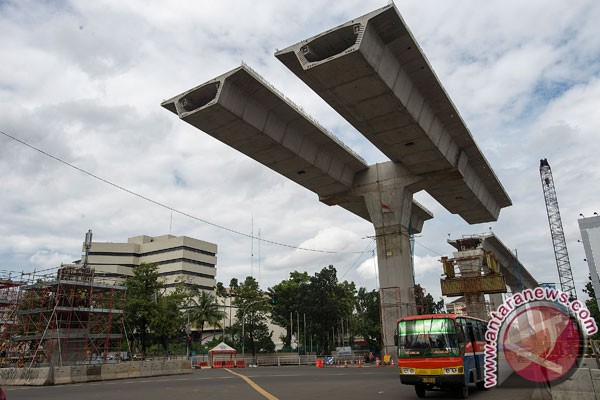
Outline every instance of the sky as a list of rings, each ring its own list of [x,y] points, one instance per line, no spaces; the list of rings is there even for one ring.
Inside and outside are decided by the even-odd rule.
[[[228,284],[232,278],[256,277],[264,290],[288,277],[293,270],[315,273],[331,264],[338,270],[338,279],[351,281],[370,290],[378,288],[372,225],[347,211],[319,203],[316,195],[189,125],[161,107],[160,102],[246,63],[371,164],[388,160],[272,55],[277,51],[388,4],[383,1],[360,0],[287,2],[279,1],[54,1],[2,0],[0,8],[0,276],[49,269],[80,259],[85,233],[91,228],[95,242],[125,242],[132,236],[185,235],[218,244],[217,280]],[[414,240],[415,280],[436,298],[440,298],[441,256],[452,256],[453,247],[446,240],[493,231],[506,246],[516,251],[520,260],[538,281],[559,283],[539,172],[540,159],[547,158],[552,169],[576,288],[581,298],[588,272],[576,219],[600,211],[599,159],[600,101],[600,3],[594,1],[538,0],[445,1],[397,0],[395,4],[514,204],[500,212],[499,221],[473,225],[450,213],[423,191],[414,196],[434,214]]]

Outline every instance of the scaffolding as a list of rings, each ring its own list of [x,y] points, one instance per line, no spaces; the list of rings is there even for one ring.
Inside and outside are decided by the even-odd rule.
[[[19,289],[22,284],[22,282],[13,279],[12,273],[8,273],[8,275],[0,277],[0,367],[4,367],[8,366],[7,358],[11,334],[15,330],[17,321],[16,318],[16,313],[20,290]]]
[[[413,300],[408,302],[402,300],[400,288],[398,287],[385,287],[380,289],[380,309],[382,321],[396,321],[406,316],[417,314],[418,305],[415,304],[415,291],[412,287],[407,298]],[[397,324],[393,324],[382,331],[382,339],[383,343],[394,343],[393,337],[397,334]],[[395,354],[395,346],[386,346],[384,345],[382,350],[384,354]]]
[[[5,345],[4,363],[11,366],[29,367],[36,366],[61,366],[97,362],[105,362],[121,353],[121,342],[123,335],[123,311],[125,303],[125,287],[111,284],[94,279],[94,269],[70,265],[60,267],[54,274],[43,275],[37,274],[21,274],[22,280],[12,290],[9,305],[3,311],[7,321],[3,324],[2,338]],[[0,294],[2,289],[10,290],[0,286]]]
[[[452,244],[458,251],[454,253],[454,258],[442,257],[443,270],[446,277],[440,281],[441,285],[442,295],[451,297],[464,296],[465,310],[468,315],[488,320],[489,312],[489,307],[485,299],[485,294],[506,293],[506,283],[503,275],[500,271],[494,253],[483,249],[483,245],[486,235],[472,235],[448,242]]]

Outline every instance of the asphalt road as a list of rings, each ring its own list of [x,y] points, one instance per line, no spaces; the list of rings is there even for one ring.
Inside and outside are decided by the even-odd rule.
[[[8,400],[91,400],[95,399],[122,400],[180,400],[197,399],[208,400],[219,399],[270,400],[283,399],[296,400],[305,399],[318,400],[417,399],[413,387],[402,385],[399,380],[397,369],[392,367],[336,368],[319,368],[304,366],[302,367],[266,367],[228,370],[222,369],[194,370],[193,374],[173,376],[145,378],[43,387],[5,387]],[[472,387],[470,393],[470,398],[474,400],[520,400],[531,399],[532,389],[494,389],[487,391],[479,391]],[[456,398],[453,393],[435,392],[427,392],[427,398],[448,399]]]

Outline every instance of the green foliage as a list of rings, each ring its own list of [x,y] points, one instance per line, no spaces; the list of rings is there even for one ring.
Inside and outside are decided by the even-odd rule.
[[[268,314],[270,310],[269,299],[259,288],[258,282],[252,277],[247,277],[243,283],[232,287],[232,292],[234,297],[233,304],[237,308],[236,315],[237,323],[232,327],[238,335],[239,341],[244,343],[244,352],[248,351],[254,356],[259,352],[269,352],[273,351],[275,347],[272,341],[272,332],[269,332],[268,327],[266,323]]]
[[[290,278],[272,287],[270,291],[278,295],[277,304],[273,305],[272,313],[273,323],[286,328],[286,334],[284,338],[284,348],[291,349],[292,332],[298,329],[298,318],[302,319],[302,326],[306,317],[306,325],[304,329],[318,351],[328,352],[333,343],[331,338],[342,320],[351,317],[354,306],[354,299],[355,287],[353,283],[344,282],[338,284],[336,270],[332,265],[311,277],[305,272],[301,273],[296,271],[290,273]],[[304,334],[295,332],[300,346],[306,350],[307,346],[304,342]]]
[[[333,350],[334,344],[333,337],[342,319],[345,319],[351,316],[354,306],[354,297],[356,289],[354,283],[345,282],[341,284],[338,283],[336,269],[331,265],[323,269],[310,278],[308,289],[307,301],[304,305],[306,314],[310,316],[310,325],[309,329],[316,341],[318,351],[322,352],[322,354],[328,354]]]
[[[336,269],[330,265],[312,276],[305,272],[292,271],[289,278],[271,287],[266,293],[260,290],[258,283],[254,278],[248,277],[240,284],[236,278],[231,280],[229,293],[222,284],[216,286],[223,295],[233,296],[232,305],[236,310],[236,323],[226,329],[226,337],[230,338],[228,343],[239,350],[243,347],[245,353],[271,352],[275,348],[267,324],[270,312],[272,322],[286,329],[286,335],[281,337],[285,351],[294,351],[293,338],[300,347],[296,350],[307,352],[310,342],[310,350],[319,354],[331,354],[336,345],[347,345],[352,343],[352,338],[364,339],[370,349],[380,349],[381,337],[380,300],[378,290],[368,291],[364,288],[357,289],[354,283],[345,281],[339,283]],[[436,302],[431,295],[425,295],[423,288],[417,286],[417,301],[423,305],[422,312],[433,313],[444,313],[444,303],[442,299]]]
[[[203,338],[204,327],[207,324],[214,327],[221,327],[220,323],[224,317],[224,313],[217,302],[216,297],[212,294],[195,287],[189,287],[185,293],[187,313],[189,313],[190,324],[199,330],[199,341],[202,342]]]
[[[130,336],[141,348],[142,355],[145,357],[149,343],[150,333],[150,329],[152,322],[156,317],[158,312],[157,307],[157,297],[163,286],[158,279],[158,267],[154,264],[147,264],[143,263],[133,268],[133,276],[128,278],[125,283],[127,290],[127,295],[124,313],[124,319]]]
[[[589,298],[586,302],[586,305],[592,317],[596,322],[596,323],[600,328],[600,312],[596,298],[595,292],[591,280],[591,276],[588,276],[588,281],[583,291],[588,294]],[[600,340],[600,332],[598,332],[590,337],[595,340]]]
[[[307,272],[302,273],[295,271],[290,273],[290,278],[281,282],[269,289],[270,293],[277,293],[277,303],[273,305],[271,312],[273,322],[282,327],[286,328],[286,335],[283,339],[284,343],[284,348],[291,348],[292,331],[294,327],[290,325],[290,315],[297,315],[306,313],[305,306],[309,301],[307,289],[310,281],[310,277]]]
[[[182,336],[182,332],[184,325],[184,317],[181,311],[182,297],[178,292],[172,292],[168,294],[160,293],[157,297],[156,308],[156,312],[150,323],[150,327],[154,337],[162,347],[165,353],[168,353],[169,342]]]
[[[216,287],[216,293],[217,297],[226,297],[228,296],[227,291],[222,282],[217,282]]]
[[[417,310],[418,314],[439,314],[445,312],[445,306],[443,298],[436,302],[431,294],[426,295],[424,290],[419,283],[415,287],[415,301],[417,306]]]
[[[368,292],[365,288],[361,287],[357,293],[355,307],[355,313],[352,319],[352,332],[361,337],[366,341],[370,349],[379,349],[382,338],[381,333],[380,304],[379,293],[375,290]]]

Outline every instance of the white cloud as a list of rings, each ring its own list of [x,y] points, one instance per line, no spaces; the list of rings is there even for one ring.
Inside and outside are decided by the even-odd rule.
[[[62,254],[58,252],[49,250],[37,250],[28,260],[33,264],[44,268],[49,269],[55,268],[59,266],[63,263],[70,263],[79,258],[72,255],[66,254]]]
[[[378,286],[378,272],[377,268],[378,268],[377,257],[371,257],[364,261],[363,261],[357,269],[357,273],[361,276],[360,277],[368,281],[372,281],[376,283],[376,286]]]
[[[339,275],[373,289],[376,285],[371,254],[354,254],[368,247],[373,226],[338,208],[325,206],[311,193],[182,122],[159,106],[161,101],[246,62],[372,164],[386,158],[273,57],[273,52],[384,5],[378,0],[337,3],[313,0],[301,3],[265,1],[254,2],[233,1],[192,3],[177,0],[171,3],[130,1],[58,2],[7,1],[0,3],[0,53],[8,55],[0,65],[0,129],[94,174],[200,219],[191,219],[171,211],[110,186],[0,135],[0,170],[3,192],[0,198],[0,269],[30,269],[57,264],[79,253],[84,234],[91,228],[98,241],[124,241],[133,235],[186,234],[219,244],[217,279],[224,282],[260,272],[264,285],[276,284],[295,269],[315,272],[334,264]],[[538,171],[540,158],[548,158],[553,170],[570,254],[577,283],[587,279],[576,221],[579,214],[597,211],[598,148],[600,83],[599,4],[590,0],[571,4],[545,1],[432,2],[406,1],[396,4],[514,203],[502,211],[499,222],[470,226],[421,192],[415,197],[436,214],[424,227],[415,247],[415,278],[433,294],[439,293],[439,255],[453,252],[446,238],[494,230],[540,281],[558,281]],[[270,242],[252,246],[250,238],[215,227],[213,223],[248,235],[252,229]],[[334,252],[300,251],[295,246]]]

